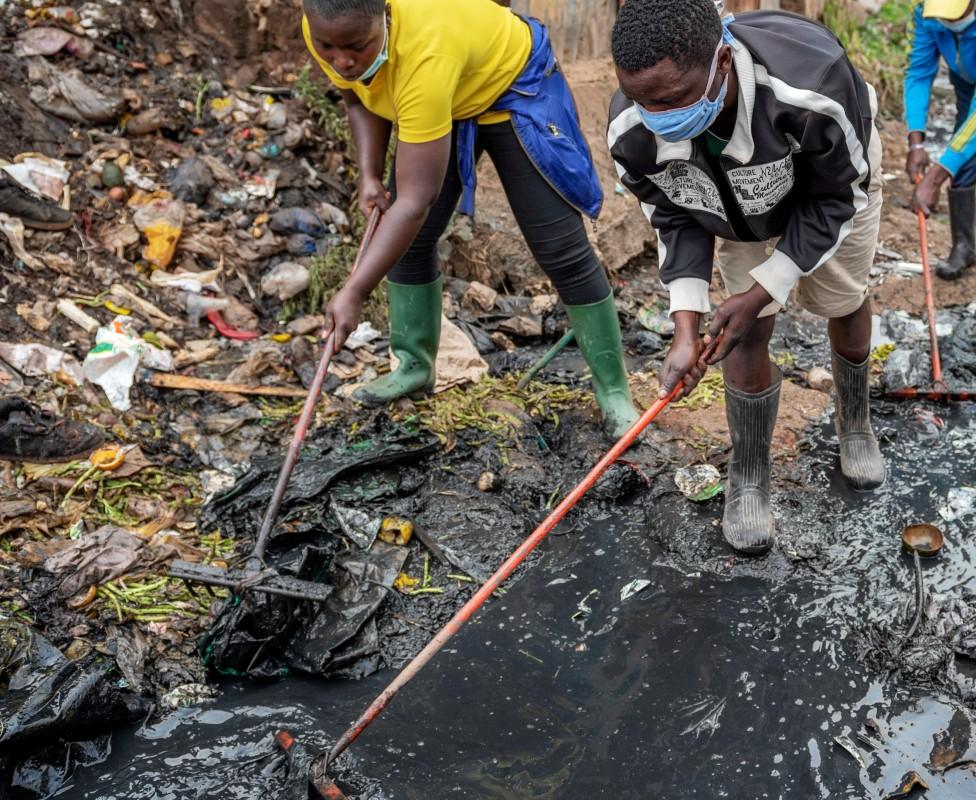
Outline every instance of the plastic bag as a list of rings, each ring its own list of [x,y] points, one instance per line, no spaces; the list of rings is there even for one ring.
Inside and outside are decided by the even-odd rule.
[[[109,326],[101,328],[97,332],[95,345],[89,352],[83,364],[84,378],[102,388],[113,407],[121,411],[127,411],[131,406],[129,392],[140,362],[151,368],[166,371],[173,369],[172,357],[169,352],[157,348],[132,333],[130,320],[124,316],[117,316]]]
[[[265,275],[261,282],[261,287],[264,294],[275,295],[282,301],[287,300],[307,290],[310,280],[309,270],[303,265],[293,262],[282,262]]]
[[[142,257],[155,269],[164,269],[170,264],[175,254],[176,247],[182,232],[185,210],[181,201],[164,198],[157,198],[140,207],[134,214],[133,221],[136,226],[145,236],[148,242],[142,253]]]

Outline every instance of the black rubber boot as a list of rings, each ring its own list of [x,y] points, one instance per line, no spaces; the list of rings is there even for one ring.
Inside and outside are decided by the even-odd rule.
[[[886,477],[886,468],[877,440],[871,426],[869,396],[869,358],[860,364],[854,364],[834,352],[832,358],[836,408],[835,415],[836,428],[839,442],[841,469],[852,488],[862,492],[882,486]]]
[[[62,209],[56,204],[46,198],[40,198],[22,187],[14,180],[4,175],[0,175],[0,212],[20,219],[26,227],[50,231],[58,231],[70,228],[73,223],[73,217],[71,213]]]
[[[948,258],[939,262],[936,268],[937,275],[946,280],[955,280],[961,277],[962,273],[976,262],[976,187],[969,186],[960,188],[950,188],[948,192],[948,201],[952,246]]]
[[[43,411],[23,398],[13,397],[0,400],[0,460],[39,462],[57,462],[86,457],[104,441],[105,436],[101,429],[93,425],[76,422],[55,416]]]
[[[726,384],[725,389],[726,414],[733,446],[729,467],[722,527],[726,541],[738,551],[749,554],[759,554],[768,551],[773,543],[775,527],[770,507],[770,447],[778,409],[782,377],[779,368],[771,364],[772,382],[769,388],[756,394],[742,392]]]

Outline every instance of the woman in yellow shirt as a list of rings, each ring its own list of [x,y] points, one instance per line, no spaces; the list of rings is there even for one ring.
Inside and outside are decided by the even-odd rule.
[[[637,419],[623,362],[619,326],[610,286],[587,238],[581,212],[596,217],[603,197],[568,87],[553,56],[546,29],[535,20],[525,20],[492,0],[304,0],[303,31],[308,48],[345,100],[360,170],[359,203],[365,214],[377,206],[385,213],[359,268],[327,305],[327,330],[334,330],[338,347],[358,323],[363,301],[384,277],[388,277],[391,348],[401,362],[395,371],[359,389],[353,397],[371,406],[432,390],[440,329],[442,285],[436,246],[460,200],[460,211],[472,213],[476,160],[485,150],[494,162],[515,217],[533,254],[558,291],[590,370],[607,432],[618,437]],[[381,181],[393,123],[398,129],[394,173],[389,192]]]

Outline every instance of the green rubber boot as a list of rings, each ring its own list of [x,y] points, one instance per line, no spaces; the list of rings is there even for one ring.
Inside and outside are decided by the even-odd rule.
[[[591,304],[575,306],[564,305],[574,332],[577,344],[590,369],[595,396],[602,413],[606,433],[613,439],[618,439],[639,419],[640,415],[633,403],[623,359],[620,326],[612,293],[604,300]]]
[[[366,406],[382,406],[403,396],[428,394],[435,386],[435,362],[440,340],[443,278],[439,276],[434,282],[420,285],[407,285],[387,281],[390,327],[390,348],[400,361],[398,367],[389,373],[357,389],[351,397]]]

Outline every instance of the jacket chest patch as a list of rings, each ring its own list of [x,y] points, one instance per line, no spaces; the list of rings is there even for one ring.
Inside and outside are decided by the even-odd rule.
[[[771,211],[790,191],[794,184],[794,168],[792,154],[782,159],[764,164],[739,167],[728,170],[727,175],[734,194],[744,214],[748,216],[762,215]]]
[[[686,161],[670,161],[662,172],[647,176],[668,198],[675,206],[712,213],[727,222],[727,217],[718,188],[707,174],[700,168]]]

